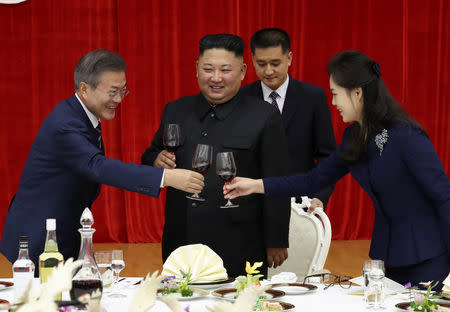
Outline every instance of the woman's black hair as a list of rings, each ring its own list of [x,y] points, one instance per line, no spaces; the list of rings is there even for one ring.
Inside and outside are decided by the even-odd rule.
[[[335,83],[349,92],[357,88],[362,88],[362,94],[363,103],[362,114],[362,124],[357,124],[350,129],[350,139],[345,148],[340,150],[340,154],[341,158],[347,161],[354,162],[358,160],[366,149],[367,144],[367,139],[372,135],[390,127],[395,123],[400,122],[407,122],[413,124],[422,129],[422,128],[412,117],[408,115],[390,93],[381,78],[381,70],[379,64],[364,54],[358,51],[344,51],[333,56],[329,61],[327,67],[328,73]]]

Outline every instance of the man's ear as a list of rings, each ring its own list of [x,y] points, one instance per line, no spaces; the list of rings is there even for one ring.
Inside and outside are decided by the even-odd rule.
[[[244,80],[246,74],[247,68],[247,67],[246,63],[243,63],[241,69],[242,74],[241,79],[241,81]]]
[[[197,59],[196,63],[195,68],[196,66],[196,76],[198,79],[198,76],[199,68],[198,70],[199,62]]]
[[[85,97],[86,97],[87,89],[88,91],[89,85],[85,82],[81,82],[79,86],[78,92],[80,96]]]
[[[292,61],[293,53],[294,52],[290,51],[288,53],[288,66],[291,66]]]

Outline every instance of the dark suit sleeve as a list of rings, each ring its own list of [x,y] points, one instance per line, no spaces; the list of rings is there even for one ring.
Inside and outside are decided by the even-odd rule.
[[[98,183],[112,186],[156,197],[159,195],[163,170],[158,168],[143,166],[132,163],[125,163],[117,159],[106,158],[100,149],[89,141],[85,127],[86,126],[75,120],[70,123],[61,125],[57,128],[55,137],[58,148],[58,158],[61,159],[68,168],[89,179]]]
[[[271,116],[268,120],[263,131],[260,147],[260,152],[262,172],[263,177],[275,176],[288,174],[290,170],[288,149],[286,140],[279,113],[274,110]],[[266,198],[264,202],[263,221],[265,240],[266,247],[289,247],[289,242],[290,203],[290,198],[274,199],[268,199]]]
[[[450,183],[439,158],[433,147],[432,143],[429,139],[420,129],[410,130],[417,132],[413,135],[407,135],[400,140],[401,144],[402,156],[411,173],[416,179],[422,190],[433,203],[433,207],[435,208],[435,212],[439,219],[441,233],[446,245],[448,254],[450,255]]]
[[[329,156],[336,150],[336,142],[331,120],[331,116],[325,93],[321,88],[320,96],[320,100],[316,106],[314,120],[314,157],[318,164]],[[313,195],[315,197],[321,200],[325,208],[334,189],[334,184],[333,184],[326,187]]]
[[[289,197],[306,195],[310,196],[327,185],[334,184],[348,173],[349,170],[345,163],[340,158],[337,150],[334,153],[320,163],[317,167],[306,173],[287,176],[265,178],[263,179],[264,187],[264,192],[267,197]]]
[[[144,165],[153,166],[153,164],[159,154],[163,149],[164,151],[163,142],[164,127],[165,121],[165,117],[167,113],[167,109],[168,105],[166,105],[163,111],[161,118],[160,126],[159,127],[153,138],[151,145],[145,151],[141,157],[141,163]]]

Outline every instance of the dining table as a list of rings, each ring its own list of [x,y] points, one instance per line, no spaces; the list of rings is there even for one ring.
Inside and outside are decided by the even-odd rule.
[[[292,304],[296,307],[289,311],[338,312],[343,312],[380,311],[387,312],[394,311],[401,312],[402,310],[395,306],[399,303],[409,301],[409,294],[403,293],[386,296],[382,309],[375,309],[372,307],[368,307],[364,300],[362,287],[354,285],[346,289],[339,286],[341,285],[335,285],[324,290],[325,285],[321,284],[314,284],[317,288],[300,294],[292,295],[285,295],[275,300]],[[135,290],[141,285],[137,283],[143,278],[133,277],[126,277],[111,289],[106,288],[101,300],[101,305],[104,312],[120,312],[127,311],[134,297]],[[179,302],[183,309],[189,306],[189,312],[202,312],[207,311],[206,306],[213,307],[224,300],[209,293],[205,295],[186,300],[180,300]],[[14,299],[15,291],[14,286],[0,289],[0,299],[11,301]],[[162,301],[158,298],[154,306],[147,311],[154,312],[171,312],[170,308]],[[114,291],[126,295],[122,298],[115,298],[108,295]],[[33,287],[39,287],[39,278],[33,279]],[[232,288],[232,284],[219,285],[220,289],[227,288]],[[69,293],[63,293],[63,300],[69,300]],[[0,278],[0,281],[7,281],[12,282],[12,279],[4,279]],[[216,289],[210,289],[211,292]]]

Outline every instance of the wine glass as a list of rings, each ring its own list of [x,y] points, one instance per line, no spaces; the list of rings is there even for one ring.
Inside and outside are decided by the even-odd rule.
[[[114,284],[116,286],[119,280],[120,271],[124,270],[125,264],[125,263],[123,259],[123,250],[113,250],[112,253],[111,269],[116,273],[116,276]],[[119,293],[115,292],[111,294],[110,293],[109,297],[117,298],[121,298],[126,297],[126,295]]]
[[[219,177],[225,184],[229,184],[229,183],[236,175],[236,167],[233,154],[232,152],[223,152],[217,153],[216,162],[216,173]],[[227,203],[219,208],[235,208],[240,206],[237,204],[233,204],[229,198]]]
[[[166,150],[173,154],[174,154],[181,144],[180,141],[181,133],[180,126],[177,124],[166,124],[164,130],[163,141],[163,145]]]
[[[206,175],[211,165],[212,161],[213,147],[210,145],[201,144],[197,144],[193,158],[192,163],[192,169],[204,175]],[[205,199],[201,197],[197,194],[193,194],[191,195],[187,195],[186,197],[193,200],[201,201],[205,201]]]

